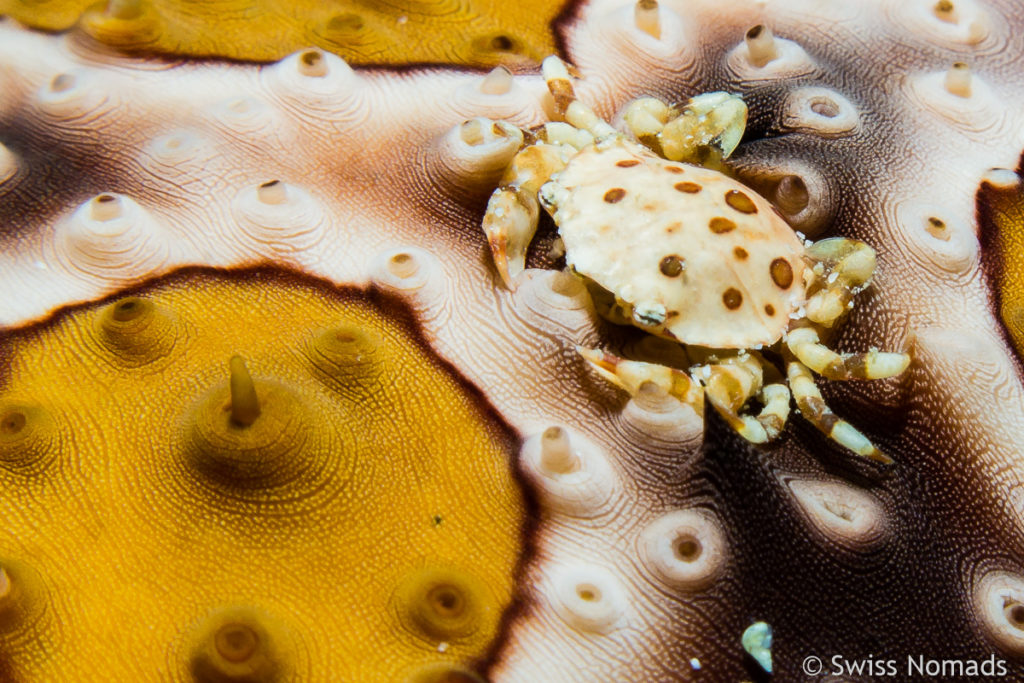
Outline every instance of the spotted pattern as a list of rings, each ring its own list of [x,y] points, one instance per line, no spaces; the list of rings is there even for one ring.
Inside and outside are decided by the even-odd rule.
[[[736,228],[736,224],[732,221],[723,217],[714,217],[709,222],[709,229],[716,234],[722,234],[730,232]]]
[[[770,265],[770,274],[773,282],[782,289],[787,289],[793,284],[793,270],[791,264],[785,259],[780,257],[773,260]]]
[[[737,211],[746,214],[753,214],[757,213],[757,207],[748,195],[738,190],[728,190],[725,195],[725,200],[728,205]]]
[[[603,198],[606,203],[617,203],[623,199],[626,195],[626,190],[619,188],[612,188],[606,192]]]
[[[676,277],[681,274],[685,267],[685,263],[683,259],[676,255],[668,255],[663,258],[659,264],[659,268],[661,273],[668,277]]]
[[[691,182],[678,182],[673,187],[680,192],[694,194],[700,192],[702,188],[699,184]]]

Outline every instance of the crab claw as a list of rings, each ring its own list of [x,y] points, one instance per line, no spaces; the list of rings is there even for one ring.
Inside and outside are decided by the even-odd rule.
[[[599,350],[576,346],[577,351],[600,376],[634,396],[638,394],[641,386],[647,382],[652,382],[670,395],[691,406],[697,414],[703,416],[704,391],[700,385],[692,380],[686,372],[658,364],[627,360]]]
[[[514,278],[525,269],[526,251],[536,231],[539,208],[536,198],[524,191],[505,186],[494,191],[489,201],[482,225],[493,255],[495,265],[506,287],[512,291],[516,289]]]
[[[660,135],[663,154],[669,159],[677,161],[700,161],[702,152],[711,151],[718,155],[718,160],[728,158],[739,143],[745,129],[748,112],[747,106],[740,97],[723,92],[711,92],[692,98],[683,108],[680,114],[666,124]]]

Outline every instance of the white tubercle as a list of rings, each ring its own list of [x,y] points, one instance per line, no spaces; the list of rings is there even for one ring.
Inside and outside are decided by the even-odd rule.
[[[760,68],[779,57],[779,50],[773,34],[770,28],[762,24],[758,24],[747,31],[744,37],[745,44],[747,49],[747,58],[751,65]]]
[[[272,108],[264,101],[255,97],[243,96],[236,96],[214,104],[210,109],[210,113],[217,123],[231,133],[248,136],[273,131],[279,127],[278,117]]]
[[[963,62],[955,62],[945,74],[944,83],[944,87],[946,91],[953,95],[964,98],[970,97],[971,93],[971,72],[969,66]]]
[[[534,480],[541,503],[551,510],[575,517],[590,518],[608,512],[620,489],[618,478],[603,452],[579,434],[561,426],[553,426],[527,438],[523,446],[521,462],[528,475]]]
[[[444,135],[437,139],[431,149],[428,162],[432,167],[429,177],[440,186],[440,191],[455,196],[486,196],[497,186],[503,173],[523,143],[523,133],[519,128],[504,121],[495,121],[482,117],[476,117],[450,128]]]
[[[67,266],[69,271],[89,279],[100,279],[106,285],[136,280],[140,277],[158,273],[170,264],[171,252],[165,232],[142,207],[126,196],[104,192],[81,205],[70,218],[58,225],[52,245],[54,256]]]
[[[990,571],[980,578],[974,578],[975,582],[972,593],[975,615],[989,638],[1003,650],[1017,657],[1024,655],[1024,578],[1017,574],[1006,571]]]
[[[481,93],[488,95],[502,95],[506,94],[510,91],[513,84],[513,77],[510,71],[504,66],[497,66],[481,79],[478,86]]]
[[[913,75],[906,80],[909,95],[915,103],[936,117],[943,119],[961,132],[977,140],[988,140],[1004,124],[1006,108],[997,98],[984,78],[973,72],[961,61],[946,70]],[[1014,131],[1014,135],[1020,135],[1019,131]]]
[[[728,559],[728,548],[721,524],[714,514],[706,510],[694,508],[667,513],[648,525],[643,531],[638,541],[638,551],[644,566],[658,579],[672,588],[691,591],[706,588],[720,575]]]
[[[573,451],[568,434],[562,427],[552,426],[545,430],[540,437],[540,469],[550,475],[568,474],[579,469],[580,461]]]
[[[77,123],[87,118],[90,123],[96,123],[96,118],[117,107],[120,102],[110,87],[108,79],[100,79],[91,69],[75,68],[55,75],[37,92],[37,102],[39,109],[53,120],[56,125]]]
[[[661,39],[661,25],[659,4],[657,0],[637,0],[634,10],[634,22],[637,28],[647,34],[656,39]]]
[[[843,482],[806,479],[792,479],[787,482],[788,486],[805,517],[817,531],[827,538],[839,544],[857,549],[873,545],[888,537],[888,518],[882,505],[872,494]]]
[[[670,395],[663,387],[649,381],[641,384],[636,396],[630,399],[623,411],[623,422],[637,434],[629,435],[639,449],[646,452],[672,453],[681,468],[694,463],[699,456],[699,448],[704,432],[704,419],[694,407]]]
[[[215,156],[215,152],[211,143],[194,131],[188,130],[178,130],[157,137],[145,147],[141,162],[156,173],[162,175],[171,169],[187,166],[194,167],[206,161]],[[154,164],[159,165],[160,169],[153,169]]]
[[[4,184],[19,172],[19,160],[16,154],[0,142],[0,187]]]
[[[905,200],[895,206],[895,227],[905,238],[902,242],[902,248],[908,251],[910,258],[925,266],[927,272],[935,273],[939,277],[947,277],[950,273],[965,277],[974,272],[980,261],[980,247],[972,226],[964,223],[960,217],[962,213],[954,208],[926,201]]]
[[[323,206],[303,188],[276,180],[269,180],[254,186],[249,186],[238,193],[232,203],[232,213],[243,234],[251,238],[250,246],[262,255],[279,256],[312,249],[323,241],[326,219],[326,214]]]
[[[315,49],[308,49],[293,54],[276,63],[262,68],[261,78],[270,92],[284,101],[297,114],[304,117],[314,115],[318,117],[331,116],[336,117],[350,112],[358,101],[361,90],[361,78],[344,60],[333,54]]]
[[[546,592],[549,603],[566,624],[577,630],[590,633],[606,634],[614,630],[624,618],[627,606],[626,594],[620,581],[613,572],[595,563],[578,564],[557,566],[550,571],[550,577]]]
[[[791,40],[777,37],[765,26],[761,25],[749,29],[742,40],[726,56],[726,66],[738,77],[745,80],[771,80],[809,75],[817,71],[817,65],[799,44]]]
[[[433,254],[416,246],[404,245],[385,250],[375,256],[370,266],[370,277],[373,285],[385,291],[402,297],[416,309],[429,333],[443,324],[450,312],[447,306],[450,295],[448,281],[442,264]]]
[[[782,121],[783,127],[789,130],[810,133],[828,138],[840,137],[854,134],[860,126],[859,113],[854,105],[843,95],[833,90],[821,87],[808,86],[794,89],[789,95]]]

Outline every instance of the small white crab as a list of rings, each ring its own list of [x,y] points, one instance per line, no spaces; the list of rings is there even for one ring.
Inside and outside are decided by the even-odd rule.
[[[500,275],[511,289],[525,262],[525,252],[535,233],[540,204],[551,214],[558,227],[570,271],[583,278],[599,312],[613,322],[630,324],[685,345],[689,357],[698,361],[687,372],[658,364],[627,360],[596,350],[579,348],[581,355],[603,376],[634,395],[649,381],[703,413],[704,396],[737,432],[753,443],[764,443],[779,435],[789,415],[791,389],[802,416],[838,443],[863,456],[891,463],[862,433],[830,411],[814,383],[811,370],[829,379],[876,379],[900,374],[909,364],[908,354],[871,351],[861,354],[837,354],[819,342],[819,329],[833,325],[852,305],[853,296],[867,285],[876,267],[874,250],[863,242],[839,237],[805,244],[760,195],[718,171],[682,162],[701,158],[716,163],[727,157],[739,142],[746,120],[746,108],[740,99],[721,92],[698,96],[672,121],[669,106],[651,98],[634,101],[623,117],[637,138],[664,154],[664,158],[627,139],[576,99],[566,66],[556,56],[545,59],[542,72],[564,123],[548,123],[533,134],[523,133],[528,143],[517,153],[489,202],[483,225]],[[788,386],[778,369],[757,351],[771,346],[785,361]],[[741,411],[753,397],[763,405],[756,417]]]

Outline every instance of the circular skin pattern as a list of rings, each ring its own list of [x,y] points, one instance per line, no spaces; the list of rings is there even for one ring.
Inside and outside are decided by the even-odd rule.
[[[141,680],[156,673],[176,680],[229,681],[314,680],[326,671],[348,680],[398,680],[423,667],[445,663],[455,671],[474,668],[486,658],[513,598],[514,574],[523,557],[526,502],[510,467],[518,440],[486,407],[481,397],[433,355],[421,340],[407,308],[387,296],[365,294],[285,271],[266,268],[240,271],[184,270],[108,302],[63,311],[51,320],[0,335],[0,564],[17,588],[26,566],[59,601],[44,606],[66,637],[26,626],[0,633],[0,660],[16,680]]]
[[[195,629],[194,639],[189,656],[190,669],[196,683],[274,683],[292,678],[295,672],[289,670],[295,656],[289,649],[288,638],[280,621],[260,610],[238,607],[217,610],[205,617]]]
[[[284,5],[270,0],[247,1],[237,0],[216,7],[186,2],[155,3],[150,0],[122,0],[98,5],[90,0],[61,0],[43,5],[24,0],[0,0],[0,15],[8,15],[29,26],[58,32],[74,26],[99,43],[127,52],[195,57],[218,57],[249,61],[272,61],[311,45],[336,53],[353,64],[401,65],[413,63],[432,63],[479,67],[534,64],[557,49],[552,28],[563,9],[560,2],[529,2],[512,5],[491,0],[473,0],[469,2],[404,0],[382,4],[345,0],[324,5],[311,2]]]

